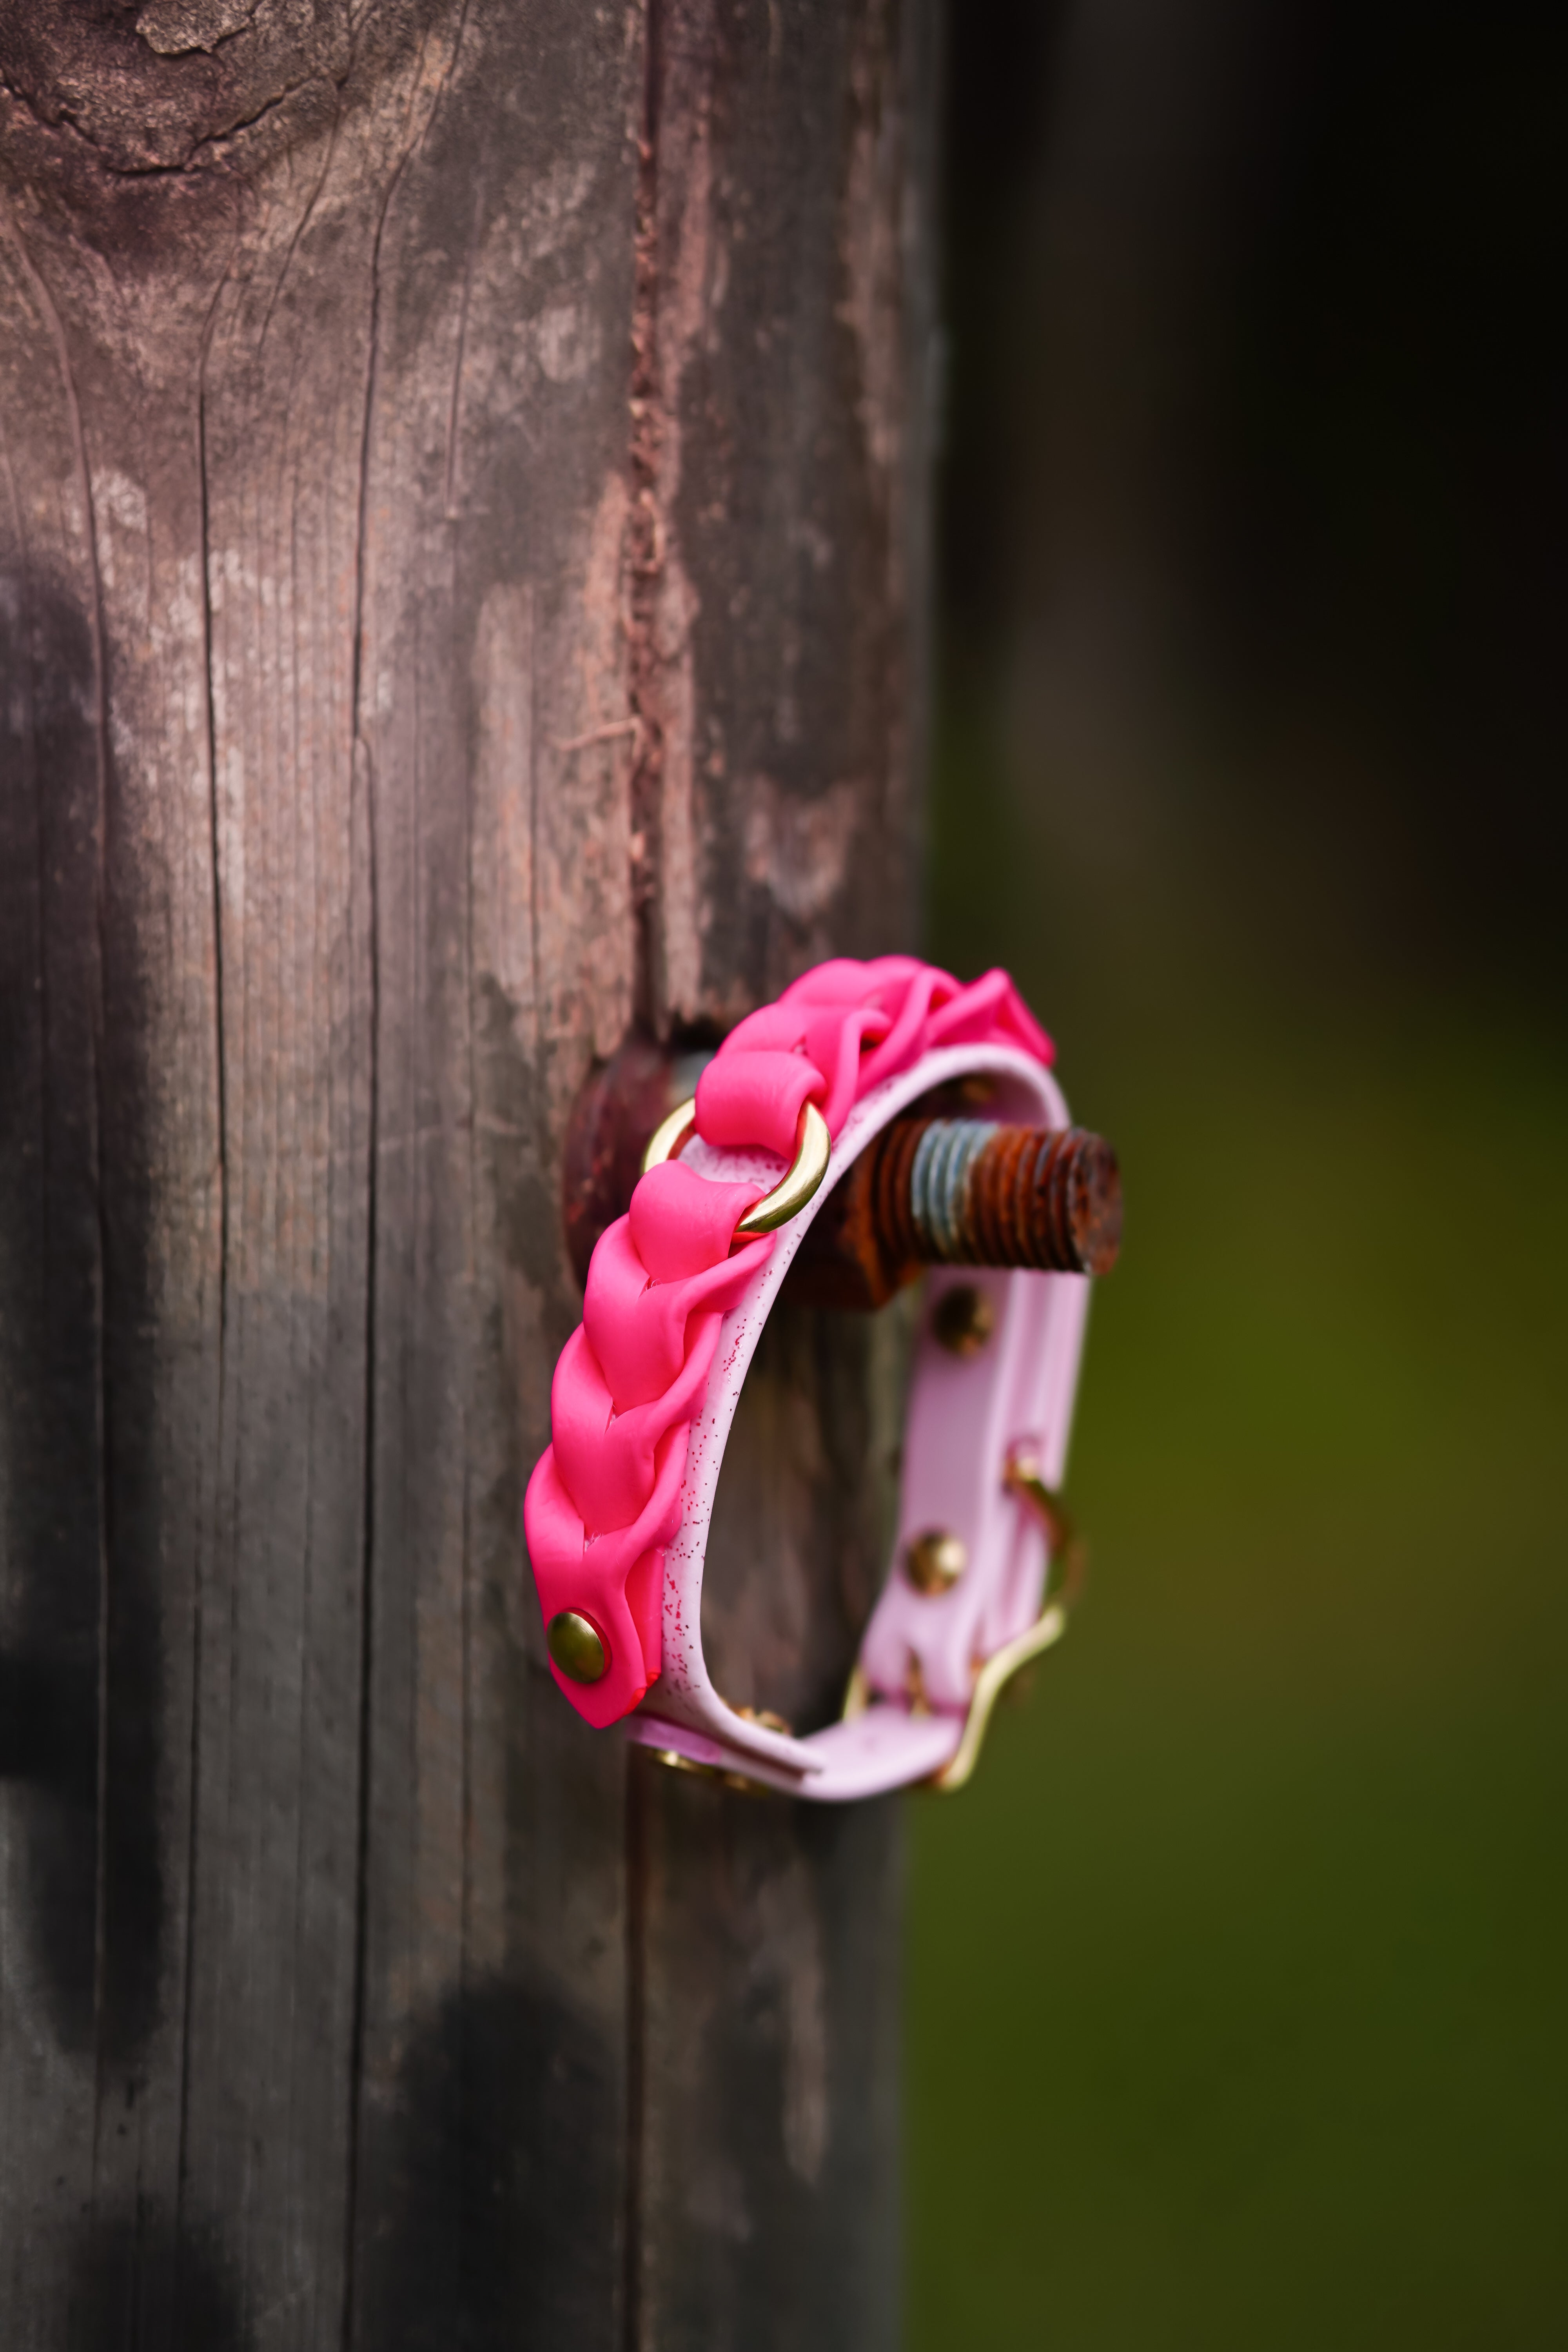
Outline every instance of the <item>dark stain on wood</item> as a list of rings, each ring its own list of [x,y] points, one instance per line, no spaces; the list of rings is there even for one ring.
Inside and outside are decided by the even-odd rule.
[[[147,2037],[155,2015],[166,1917],[154,1794],[163,1696],[155,1505],[147,1486],[142,1339],[150,1324],[142,1139],[145,1107],[136,986],[113,906],[102,900],[96,670],[89,627],[58,587],[19,572],[0,582],[0,675],[7,682],[5,791],[0,814],[4,1027],[0,1077],[6,1309],[1,1327],[8,1629],[0,1661],[0,1768],[17,1783],[27,1891],[20,1911],[58,2035],[66,2046],[125,2057]]]
[[[258,2333],[244,2323],[235,2267],[216,2234],[177,2230],[169,2211],[142,2208],[105,2210],[79,2225],[70,2252],[71,2287],[67,2332],[58,2339],[75,2352],[119,2352],[126,2345],[174,2344],[212,2352],[254,2352]]]
[[[455,1988],[410,2034],[385,2128],[392,2141],[387,2168],[398,2189],[374,2224],[362,2325],[365,2342],[402,2352],[510,2352],[519,2340],[519,2315],[526,2314],[532,2340],[563,2346],[594,2340],[614,2245],[590,2248],[574,2199],[578,2183],[595,2168],[596,2150],[583,2147],[617,2089],[617,2055],[555,1986],[503,1979]]]

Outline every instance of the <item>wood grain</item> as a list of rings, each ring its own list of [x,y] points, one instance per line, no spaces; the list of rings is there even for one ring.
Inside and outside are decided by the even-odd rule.
[[[824,1822],[663,1780],[577,1724],[550,1686],[518,1529],[521,1484],[547,1433],[549,1368],[578,1310],[560,1230],[559,1146],[574,1091],[639,1009],[654,1026],[729,1020],[821,953],[906,941],[919,714],[932,27],[925,5],[588,7],[577,0],[151,0],[140,9],[0,8],[0,2338],[8,2347],[569,2346],[891,2341],[895,2320],[896,1808]],[[739,1695],[826,1710],[875,1585],[898,1376],[897,1337],[795,1318],[761,1366],[716,1547],[713,1645]],[[776,1530],[759,1559],[744,1534],[762,1496]]]
[[[677,0],[658,16],[649,85],[655,168],[643,184],[654,235],[659,570],[642,700],[659,758],[649,829],[659,844],[651,993],[662,1014],[728,1022],[829,952],[875,953],[910,942],[930,360],[931,16],[923,9],[731,6]],[[758,1801],[639,1763],[633,1783],[635,2260],[628,2297],[636,2346],[892,2346],[900,2340],[897,2176],[900,1803],[835,1816]],[[718,1500],[704,1601],[704,1641],[721,1689],[810,1728],[835,1713],[886,1558],[900,1374],[900,1326],[778,1311],[747,1383]]]

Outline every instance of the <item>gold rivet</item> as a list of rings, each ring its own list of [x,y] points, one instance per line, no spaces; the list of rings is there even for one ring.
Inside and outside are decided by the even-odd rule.
[[[552,1658],[561,1672],[573,1681],[585,1685],[598,1682],[608,1668],[608,1652],[602,1635],[588,1618],[576,1611],[559,1612],[551,1621],[547,1632],[547,1642]]]
[[[947,1591],[963,1574],[967,1563],[967,1549],[961,1538],[944,1529],[935,1528],[923,1532],[908,1545],[905,1557],[905,1571],[911,1584],[922,1594],[933,1595]]]
[[[995,1328],[995,1310],[992,1297],[976,1286],[959,1284],[942,1290],[931,1314],[932,1334],[942,1348],[962,1358],[974,1355],[984,1348]]]

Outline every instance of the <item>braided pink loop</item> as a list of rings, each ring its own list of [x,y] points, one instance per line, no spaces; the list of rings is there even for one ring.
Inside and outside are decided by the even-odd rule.
[[[590,1620],[610,1661],[598,1682],[580,1685],[552,1666],[558,1685],[587,1722],[603,1728],[633,1710],[660,1672],[665,1549],[680,1526],[689,1426],[700,1412],[721,1321],[773,1252],[773,1236],[732,1245],[736,1223],[766,1189],[758,1183],[711,1183],[672,1160],[641,1178],[626,1215],[605,1231],[591,1258],[582,1324],[562,1351],[552,1384],[552,1440],[532,1473],[523,1507],[527,1543],[544,1622],[569,1609]],[[1053,1046],[1000,970],[966,984],[910,957],[888,956],[866,963],[841,958],[817,966],[732,1030],[700,1079],[695,1105],[698,1133],[713,1147],[766,1149],[789,1160],[803,1104],[815,1101],[836,1138],[856,1100],[931,1050],[947,1045],[1005,1044],[1049,1064]]]

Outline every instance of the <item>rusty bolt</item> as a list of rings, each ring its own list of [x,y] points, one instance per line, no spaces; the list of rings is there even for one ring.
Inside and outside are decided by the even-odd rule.
[[[793,1295],[807,1304],[877,1307],[928,1264],[953,1264],[1104,1274],[1115,1264],[1121,1227],[1121,1181],[1115,1152],[1103,1139],[1080,1129],[1049,1131],[964,1118],[909,1118],[892,1122],[853,1166],[810,1230],[787,1279]]]

